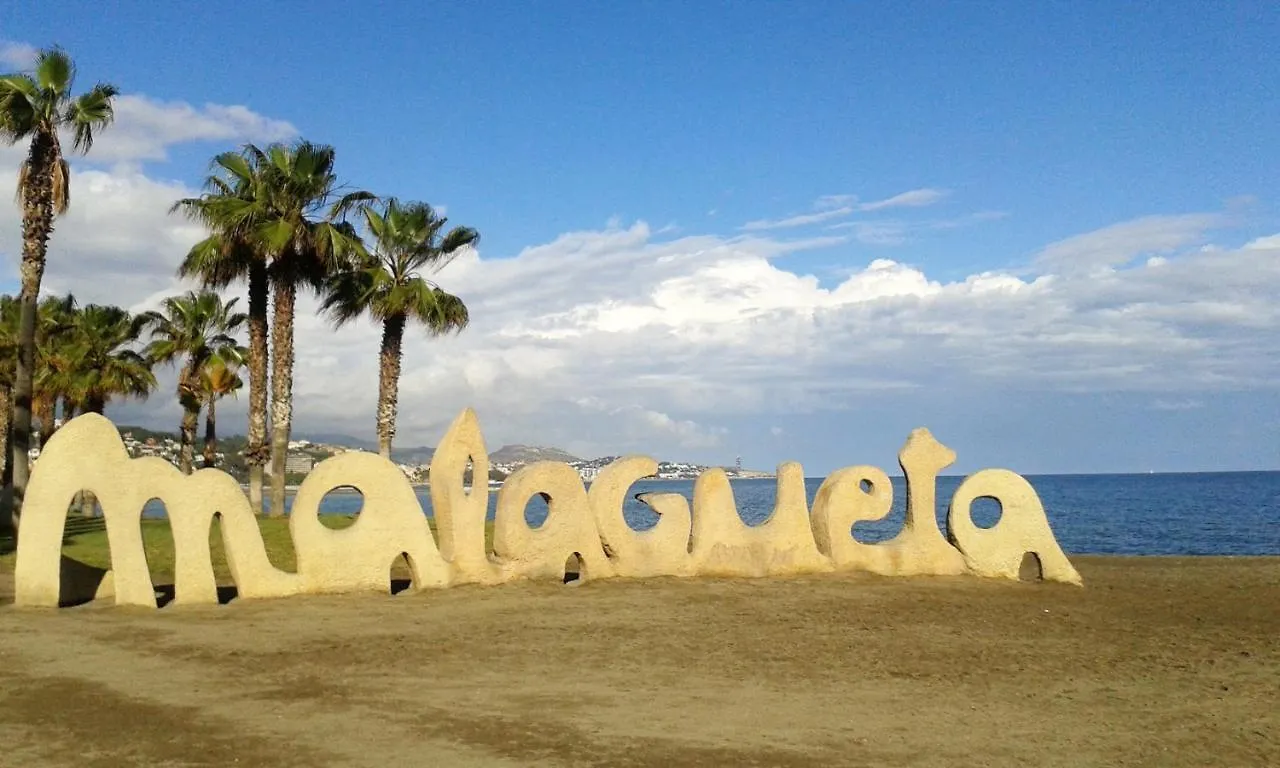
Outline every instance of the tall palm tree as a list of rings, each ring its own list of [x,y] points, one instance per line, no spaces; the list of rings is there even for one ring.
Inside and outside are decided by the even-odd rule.
[[[409,319],[421,323],[432,336],[461,331],[469,322],[469,313],[463,301],[422,276],[422,270],[441,268],[465,248],[479,243],[479,232],[466,226],[446,230],[447,218],[438,216],[427,203],[413,202],[403,204],[392,197],[375,205],[361,205],[360,210],[369,235],[371,250],[367,257],[330,280],[323,306],[338,327],[366,314],[383,325],[379,357],[379,394],[376,423],[380,454],[389,459],[395,431],[403,336]]]
[[[291,145],[273,144],[263,151],[251,146],[246,148],[258,173],[257,201],[261,206],[254,234],[254,247],[267,256],[273,304],[271,331],[271,515],[283,515],[285,495],[285,467],[292,420],[292,388],[294,357],[294,316],[298,288],[321,289],[330,275],[342,268],[344,261],[364,252],[354,228],[342,219],[357,204],[375,199],[368,192],[339,193],[340,186],[334,170],[335,155],[334,148],[301,140]]]
[[[362,253],[361,242],[343,216],[357,205],[375,198],[365,191],[342,194],[334,168],[334,148],[301,140],[290,145],[274,144],[263,150],[251,144],[243,147],[238,161],[217,162],[223,173],[213,185],[213,191],[191,205],[178,204],[190,214],[212,226],[221,242],[208,242],[195,258],[189,255],[193,273],[229,280],[248,271],[252,306],[255,269],[263,269],[273,302],[271,330],[271,515],[283,515],[285,491],[284,468],[292,422],[293,320],[299,287],[321,288],[330,274],[340,269],[344,260]],[[254,408],[252,363],[267,359],[250,344],[251,413]]]
[[[183,295],[165,298],[160,311],[146,312],[141,319],[152,335],[146,350],[147,357],[155,363],[172,363],[181,358],[185,360],[178,377],[177,392],[182,409],[179,469],[188,475],[192,469],[196,428],[203,398],[198,374],[213,356],[236,354],[238,344],[233,336],[247,320],[245,314],[233,312],[238,299],[232,299],[226,303],[213,291],[190,291]]]
[[[10,144],[29,140],[28,155],[18,171],[17,199],[22,211],[24,241],[21,262],[19,349],[15,367],[13,437],[12,445],[14,494],[11,522],[18,523],[29,474],[32,393],[35,371],[35,343],[37,305],[54,218],[67,210],[70,202],[70,171],[59,140],[60,128],[72,133],[74,150],[87,154],[92,145],[95,132],[109,125],[113,118],[112,101],[119,91],[112,85],[101,83],[79,96],[72,96],[76,68],[68,55],[57,47],[38,52],[33,72],[0,75],[0,137]]]
[[[220,354],[210,359],[201,370],[200,379],[206,412],[205,430],[203,452],[203,467],[210,468],[215,467],[217,454],[216,419],[216,402],[224,396],[233,395],[243,386],[243,381],[238,374],[238,369],[242,363],[245,349],[236,350],[233,358]]]
[[[201,197],[178,200],[172,208],[205,225],[211,232],[211,236],[193,246],[179,268],[179,276],[199,278],[204,288],[221,289],[244,280],[248,287],[248,348],[246,356],[249,392],[247,443],[244,454],[249,471],[249,499],[255,515],[262,515],[264,468],[270,457],[270,448],[267,442],[268,382],[268,313],[269,287],[266,256],[252,245],[258,222],[266,212],[259,193],[261,175],[252,163],[262,152],[245,148],[241,153],[225,152],[214,157]]]

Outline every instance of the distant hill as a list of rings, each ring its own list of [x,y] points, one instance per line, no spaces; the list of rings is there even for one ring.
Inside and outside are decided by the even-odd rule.
[[[291,440],[305,440],[315,443],[325,444],[369,451],[377,452],[377,443],[344,434],[316,432],[318,433],[298,433],[291,435]]]
[[[580,461],[580,459],[558,448],[514,444],[503,446],[488,456],[492,463],[509,464],[516,464],[531,463],[537,461],[556,461],[569,462]]]
[[[393,460],[398,463],[412,465],[416,465],[429,464],[434,454],[434,448],[426,446],[403,448],[394,447],[394,442],[391,454]]]

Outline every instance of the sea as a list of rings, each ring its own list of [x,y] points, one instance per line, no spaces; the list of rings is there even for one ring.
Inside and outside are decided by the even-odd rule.
[[[1043,502],[1052,530],[1066,553],[1078,554],[1149,555],[1280,555],[1280,472],[1225,472],[1221,473],[1187,473],[1050,475],[1026,476]],[[731,483],[740,516],[748,524],[762,523],[771,514],[775,497],[774,479],[733,479]],[[643,493],[679,493],[692,498],[693,480],[643,480],[634,484],[622,514],[634,529],[643,530],[656,524],[657,516],[633,496]],[[871,544],[891,538],[901,529],[905,510],[905,481],[895,477],[893,510],[884,520],[854,524],[852,533],[858,540]],[[320,513],[349,514],[358,512],[363,501],[357,493],[336,491],[323,498]],[[943,531],[950,498],[964,477],[944,476],[937,479],[937,517]],[[989,528],[999,520],[999,503],[979,498],[970,510],[977,525]],[[546,519],[547,506],[538,496],[526,505],[526,520],[534,527]],[[425,515],[432,514],[429,490],[416,488]],[[811,478],[806,481],[810,506],[823,478]],[[492,519],[498,494],[490,492],[489,515]]]

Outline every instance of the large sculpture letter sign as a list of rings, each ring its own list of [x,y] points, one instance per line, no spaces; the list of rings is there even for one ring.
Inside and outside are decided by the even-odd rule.
[[[514,472],[499,490],[492,552],[485,546],[487,488],[466,489],[463,478],[469,462],[476,477],[487,477],[488,459],[476,414],[469,408],[456,418],[433,457],[429,480],[437,532],[434,537],[408,480],[394,464],[372,453],[348,452],[325,460],[303,481],[288,519],[296,555],[296,572],[281,571],[269,562],[257,522],[237,481],[222,471],[204,468],[187,477],[162,458],[129,458],[115,425],[100,415],[84,414],[60,428],[36,463],[24,503],[16,563],[16,603],[29,606],[58,606],[63,573],[61,551],[67,509],[78,491],[93,491],[102,507],[110,549],[115,603],[155,607],[156,599],[143,548],[140,520],[144,504],[154,498],[164,502],[175,543],[175,600],[188,604],[218,601],[209,545],[211,521],[218,515],[229,569],[241,598],[389,589],[391,562],[406,554],[417,590],[466,583],[497,584],[518,579],[564,577],[566,560],[578,556],[584,578],[714,575],[752,577],[858,570],[887,575],[973,575],[1014,579],[1027,552],[1038,557],[1043,579],[1078,584],[1082,581],[1056,542],[1034,488],[1019,475],[1000,469],[983,470],[965,479],[952,498],[944,538],[935,516],[935,476],[956,458],[924,428],[913,431],[899,456],[908,484],[906,518],[901,532],[890,541],[867,545],[851,536],[854,522],[885,518],[892,504],[892,485],[883,470],[857,465],[836,471],[823,482],[809,511],[800,464],[779,466],[775,509],[766,523],[748,527],[739,517],[728,478],[722,469],[707,469],[695,482],[692,499],[669,493],[640,495],[660,518],[651,530],[635,531],[622,518],[622,505],[633,482],[656,473],[657,462],[644,456],[623,457],[604,468],[587,489],[575,469],[560,462],[536,462]],[[353,524],[337,531],[320,524],[317,511],[324,495],[337,487],[354,487],[364,496],[363,508]],[[998,523],[989,529],[975,526],[969,512],[973,500],[995,497],[1003,509]],[[537,529],[525,523],[525,505],[536,494],[548,500],[549,516]]]

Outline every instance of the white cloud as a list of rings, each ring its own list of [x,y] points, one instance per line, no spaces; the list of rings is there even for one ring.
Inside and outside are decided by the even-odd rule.
[[[1069,272],[1022,276],[995,270],[944,283],[918,267],[882,258],[852,269],[840,283],[824,287],[816,277],[775,266],[775,257],[832,241],[694,235],[661,240],[643,223],[568,234],[504,260],[468,253],[438,274],[441,283],[468,301],[474,324],[460,336],[433,340],[411,331],[406,343],[398,441],[405,445],[434,442],[462,406],[478,407],[490,443],[537,441],[592,455],[638,451],[667,456],[716,455],[728,445],[732,420],[851,408],[866,398],[931,392],[944,381],[947,399],[991,387],[1047,392],[1144,392],[1168,404],[1202,400],[1206,393],[1276,386],[1280,313],[1271,299],[1280,288],[1280,252],[1234,250],[1170,252],[1154,267],[1143,263],[1092,276]],[[83,301],[110,301],[135,306],[180,288],[170,275],[185,241],[197,235],[162,214],[174,189],[142,177],[83,174],[81,196],[54,237],[49,284],[75,291]],[[300,429],[339,430],[366,437],[372,431],[379,329],[365,322],[335,332],[315,313],[317,300],[304,296],[298,314],[297,414]],[[145,409],[165,408],[169,398],[161,392]],[[242,401],[223,409],[235,420]]]
[[[865,244],[879,246],[902,246],[917,240],[920,235],[935,232],[952,230],[1006,218],[1009,214],[999,211],[983,211],[949,219],[933,220],[910,220],[892,219],[847,221],[829,225],[827,229],[836,231],[852,230],[854,239]]]
[[[1196,213],[1179,215],[1154,215],[1115,224],[1053,243],[1041,250],[1035,257],[1036,263],[1043,268],[1053,270],[1088,271],[1123,265],[1142,255],[1162,255],[1202,242],[1209,231],[1224,226],[1228,221],[1222,213]]]
[[[765,219],[750,221],[743,225],[742,229],[748,231],[756,231],[799,227],[822,223],[847,216],[854,212],[854,208],[849,205],[837,208],[825,209],[814,213],[797,215],[775,220]]]
[[[242,106],[207,105],[198,109],[181,102],[159,102],[136,96],[118,96],[115,122],[99,133],[89,157],[72,156],[71,209],[55,222],[45,285],[50,292],[82,285],[84,263],[92,263],[94,280],[126,283],[135,296],[164,288],[187,249],[202,236],[202,229],[167,211],[175,200],[198,193],[183,183],[157,179],[143,173],[137,161],[165,159],[169,147],[190,142],[221,142],[230,147],[245,141],[266,142],[285,138],[297,132],[287,123],[263,117]],[[15,275],[20,229],[20,213],[14,205],[0,205],[0,258],[6,257],[10,276]],[[12,200],[18,167],[25,156],[26,148],[20,145],[0,146],[0,199]],[[110,169],[102,169],[102,163],[115,163]]]
[[[882,221],[864,222],[860,221],[841,224],[839,228],[851,228],[854,232],[855,239],[862,243],[870,245],[893,246],[903,245],[909,241],[908,232],[910,225],[900,221]]]
[[[1275,234],[1255,239],[1247,243],[1243,248],[1252,250],[1273,249],[1280,249],[1280,233]]]
[[[932,205],[940,201],[949,195],[949,190],[930,188],[923,188],[904,192],[882,200],[867,203],[857,206],[858,210],[867,212],[904,207],[924,207]]]
[[[116,99],[114,124],[97,135],[90,159],[94,162],[122,162],[157,161],[166,159],[168,146],[193,142],[214,142],[232,146],[241,142],[267,142],[288,140],[298,134],[297,129],[287,122],[265,117],[241,105],[206,104],[199,108],[184,102],[153,100],[144,96],[125,94]]]
[[[748,222],[740,228],[745,231],[761,231],[808,226],[830,222],[847,217],[856,212],[871,212],[894,208],[930,206],[950,194],[947,190],[927,188],[907,191],[886,199],[857,205],[857,197],[849,194],[824,195],[816,199],[811,213],[799,214],[777,219],[761,219]],[[857,222],[832,225],[842,227],[876,226]]]
[[[9,41],[0,41],[0,62],[4,67],[19,71],[26,71],[31,69],[34,65],[38,52],[36,48],[24,43]]]

